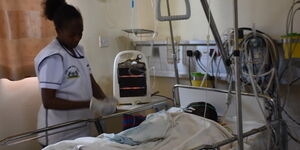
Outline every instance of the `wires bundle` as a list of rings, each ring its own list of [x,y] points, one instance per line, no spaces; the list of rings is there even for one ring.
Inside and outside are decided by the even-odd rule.
[[[278,89],[278,85],[276,81],[278,64],[278,51],[276,46],[273,40],[269,36],[262,32],[254,29],[248,28],[239,28],[239,38],[240,40],[239,45],[242,50],[240,51],[241,67],[241,75],[242,85],[246,88],[248,84],[252,88],[251,92],[253,92],[255,96],[261,112],[264,114],[265,120],[267,123],[270,118],[266,111],[271,114],[273,110],[278,110],[276,109],[272,109],[275,105],[270,109],[263,109],[267,107],[261,105],[258,95],[261,94],[266,94],[272,97],[271,94],[276,93]],[[230,31],[224,44],[224,47],[233,53],[233,31]],[[270,124],[267,124],[267,131],[271,134],[274,129]],[[225,115],[227,113],[230,103],[230,95],[228,95],[227,100],[227,110],[225,111]],[[231,80],[229,87],[229,92],[231,89]],[[233,77],[231,73],[230,79]],[[231,55],[228,57],[231,58]]]
[[[252,82],[250,78],[253,78],[255,82],[254,84],[260,94],[270,94],[275,92],[273,88],[270,88],[276,83],[272,81],[274,81],[276,72],[278,67],[278,51],[276,46],[272,39],[267,35],[261,32],[253,31],[246,35],[241,43],[241,47],[243,48],[243,53],[241,53],[242,65],[241,63],[242,72],[242,76],[243,80],[246,84]]]
[[[273,40],[266,34],[258,30],[249,28],[239,28],[239,39],[241,39],[239,45],[243,50],[241,52],[241,66],[242,72],[241,79],[244,87],[251,84],[251,78],[253,78],[255,83],[255,89],[260,93],[268,94],[269,95],[273,93],[276,89],[277,84],[274,79],[276,79],[276,74],[278,66],[278,60],[279,56],[277,47]],[[233,53],[233,29],[227,35],[227,37],[224,43],[224,47],[231,53]],[[227,58],[231,58],[232,54]],[[252,76],[251,74],[252,71]]]

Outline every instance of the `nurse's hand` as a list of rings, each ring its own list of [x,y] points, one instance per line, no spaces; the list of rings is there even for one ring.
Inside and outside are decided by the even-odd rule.
[[[112,97],[107,97],[102,100],[98,100],[93,98],[90,102],[90,109],[96,114],[94,115],[103,116],[108,115],[113,113],[115,112],[117,107],[118,101],[116,98]]]
[[[113,103],[119,104],[118,100],[114,97],[113,96],[111,97],[107,97],[103,100],[105,100],[109,101]]]

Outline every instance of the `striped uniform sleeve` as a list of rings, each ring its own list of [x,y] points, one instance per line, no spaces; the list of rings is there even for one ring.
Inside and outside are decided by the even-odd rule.
[[[63,80],[64,75],[63,64],[62,59],[60,55],[54,55],[44,59],[40,65],[39,68],[38,77],[39,75],[40,88],[55,89],[59,89],[61,84]]]

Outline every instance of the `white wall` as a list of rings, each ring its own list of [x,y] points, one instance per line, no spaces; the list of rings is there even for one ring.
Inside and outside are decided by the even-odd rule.
[[[110,95],[112,94],[112,79],[113,63],[115,55],[121,50],[128,49],[130,44],[125,40],[127,34],[121,30],[123,29],[127,29],[131,26],[130,21],[131,23],[130,17],[131,13],[130,4],[130,0],[87,0],[89,1],[81,0],[68,0],[68,2],[78,7],[82,14],[84,22],[84,28],[83,37],[81,43],[85,48],[87,57],[88,57],[94,76],[96,80],[107,94]],[[109,39],[109,47],[99,48],[98,43],[98,38],[100,35],[105,38]],[[135,22],[134,24],[136,27],[137,25]]]
[[[244,26],[251,27],[255,23],[256,28],[268,34],[277,40],[280,40],[280,36],[285,33],[285,22],[288,11],[293,0],[239,0],[239,26]],[[184,40],[205,40],[209,30],[208,23],[204,14],[200,0],[190,0],[191,4],[192,14],[190,20],[178,21],[173,22],[174,32],[175,39]],[[154,17],[153,0],[136,0],[137,5],[135,9],[133,19],[138,22],[133,23],[133,28],[139,27],[146,29],[151,29],[158,32],[158,36],[154,38],[136,38],[130,37],[135,40],[167,40],[170,36],[169,27],[168,22],[159,22]],[[233,2],[232,0],[211,0],[210,4],[214,18],[221,36],[229,29],[233,27],[233,12],[232,8]],[[162,86],[157,87],[161,94],[171,96],[171,86],[175,83],[173,78],[156,78],[155,86],[160,82]],[[170,0],[171,8],[171,14],[180,14],[184,13],[185,9],[183,5],[183,0]],[[167,16],[165,0],[162,0],[162,13]],[[300,19],[295,19],[295,31],[300,32],[300,28],[296,25],[300,24]],[[124,1],[125,7],[120,11],[131,11],[128,7],[128,0]],[[127,27],[130,28],[131,20],[127,20]],[[121,0],[112,0],[111,3],[115,3]],[[116,19],[114,17],[109,15],[106,17],[113,17],[110,20]],[[130,16],[131,16],[131,12],[127,12]],[[211,35],[211,40],[213,40],[213,36]],[[299,13],[296,17],[300,17]],[[126,20],[124,24],[126,27]],[[130,17],[126,19],[132,19]]]
[[[122,50],[131,49],[130,40],[140,40],[151,39],[153,38],[145,38],[135,37],[122,31],[123,29],[140,28],[155,30],[159,32],[159,36],[153,39],[156,40],[161,38],[165,39],[169,35],[168,24],[164,22],[158,22],[154,17],[154,0],[136,0],[134,9],[131,8],[131,0],[89,0],[88,2],[83,0],[66,0],[70,3],[78,7],[82,14],[84,21],[84,31],[81,43],[86,48],[86,54],[89,60],[96,80],[107,94],[112,94],[112,81],[113,61],[116,54]],[[100,35],[109,38],[110,46],[105,48],[98,48],[98,36]],[[167,84],[169,90],[173,85],[172,79],[156,79]],[[163,94],[171,96],[168,90],[160,90]],[[162,13],[166,13],[166,9],[162,9]],[[175,3],[171,3],[172,7],[174,7]],[[165,7],[164,3],[161,7]]]
[[[274,39],[279,40],[281,35],[285,34],[286,18],[291,5],[293,0],[238,0],[239,24],[240,27],[251,27],[255,23],[256,29],[260,30],[268,34],[274,38]],[[191,19],[183,21],[178,21],[174,22],[174,34],[177,36],[181,36],[181,40],[205,40],[208,32],[208,25],[200,0],[190,0],[191,4]],[[233,0],[211,0],[210,5],[212,13],[218,28],[221,35],[229,29],[233,27]],[[180,14],[184,13],[185,9],[184,5],[183,0],[173,0],[169,2],[171,2],[176,6],[170,9],[173,10],[172,14]],[[295,17],[295,24],[294,26],[295,32],[300,32],[299,23],[300,25],[299,13],[297,13]],[[170,29],[166,25],[165,28],[160,28],[159,32],[164,33],[164,34],[159,34],[161,39],[164,36],[169,36],[169,33],[165,34],[168,30]],[[164,0],[162,0],[163,4]]]

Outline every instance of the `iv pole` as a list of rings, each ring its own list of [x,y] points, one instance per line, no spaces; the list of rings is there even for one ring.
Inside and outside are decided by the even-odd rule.
[[[173,51],[172,53],[173,57],[174,69],[176,80],[176,84],[178,84],[180,83],[178,70],[177,61],[177,57],[174,40],[173,30],[172,21],[178,20],[182,20],[189,19],[191,15],[190,9],[190,5],[189,0],[185,0],[186,12],[187,13],[183,15],[179,15],[171,16],[169,0],[166,0],[167,6],[168,16],[163,16],[162,17],[160,8],[161,4],[161,0],[156,0],[157,5],[156,8],[156,18],[160,21],[168,21],[169,23],[170,32],[171,36],[172,49]]]
[[[234,53],[233,51],[235,70],[235,80],[236,78],[235,85],[236,94],[237,106],[237,122],[238,136],[237,134],[238,142],[238,148],[239,150],[243,150],[244,149],[243,144],[243,131],[242,106],[241,95],[240,84],[240,53],[238,39],[238,1],[236,0],[233,1],[234,11]]]
[[[233,52],[235,67],[235,75],[236,79],[235,86],[236,93],[237,107],[237,125],[238,133],[237,137],[238,141],[238,148],[239,150],[243,150],[243,127],[242,120],[243,122],[242,115],[242,104],[241,100],[240,79],[240,59],[239,57],[240,55],[238,39],[238,11],[237,0],[233,0],[234,12],[234,52]],[[228,59],[228,53],[224,48],[217,28],[213,17],[210,11],[209,6],[207,2],[207,0],[200,0],[201,3],[207,19],[209,22],[210,27],[212,31],[214,38],[221,53],[221,55],[224,62]],[[225,65],[227,73],[231,73],[230,67]]]
[[[167,21],[169,22],[170,32],[171,36],[172,50],[173,59],[174,67],[176,82],[176,84],[180,84],[178,69],[177,60],[177,55],[175,47],[174,38],[173,31],[172,22],[171,20]],[[170,9],[169,0],[165,0],[167,1],[167,4],[168,16],[171,16]]]

